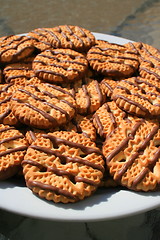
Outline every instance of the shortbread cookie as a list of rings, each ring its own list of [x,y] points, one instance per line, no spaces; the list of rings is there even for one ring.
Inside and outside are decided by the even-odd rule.
[[[132,121],[128,118],[131,116],[129,116],[123,111],[118,107],[114,101],[106,103],[105,103],[97,110],[93,116],[93,123],[100,137],[105,138],[113,132],[119,125],[122,121]]]
[[[153,80],[159,81],[160,79],[160,51],[157,49],[147,44],[139,42],[135,42],[133,43],[129,43],[125,45],[131,49],[131,50],[136,51],[139,55],[140,66],[139,67],[139,73],[141,77]]]
[[[98,81],[93,79],[87,78],[85,80],[86,84],[83,84],[82,87],[78,88],[77,92],[75,95],[76,102],[77,106],[77,112],[80,114],[85,115],[85,114],[87,115],[94,112],[104,103],[105,99],[105,93],[102,85],[100,85]]]
[[[16,174],[20,168],[21,166],[21,161],[23,160],[27,147],[27,143],[23,135],[17,130],[13,127],[6,125],[0,124],[0,145],[1,149],[0,154],[0,180],[3,180],[8,178]]]
[[[6,84],[11,82],[16,83],[18,82],[21,86],[21,82],[23,83],[31,78],[35,76],[35,74],[33,70],[32,69],[32,63],[20,63],[22,62],[18,63],[9,64],[4,68],[3,72]]]
[[[0,43],[0,62],[2,63],[6,63],[17,62],[26,57],[32,54],[32,53],[35,49],[35,46],[34,48],[33,44],[32,40],[25,36],[12,35],[3,39]]]
[[[48,39],[48,35],[52,35],[52,28],[39,28],[35,29],[28,33],[27,36],[29,36],[33,41],[34,46],[40,51],[45,51],[43,50],[51,49],[52,47]]]
[[[55,27],[52,29],[53,33],[48,36],[48,38],[53,48],[67,48],[75,50],[81,52],[85,52],[89,50],[95,43],[95,38],[93,34],[88,30],[78,26],[67,25],[64,25]]]
[[[33,62],[33,69],[35,72],[36,76],[48,82],[54,83],[55,82],[69,82],[77,80],[84,76],[88,68],[88,63],[86,59],[82,54],[77,52],[70,49],[54,49],[52,50],[47,50],[37,55]]]
[[[113,97],[113,99],[120,108],[128,112],[129,113],[144,117],[152,117],[152,118],[160,116],[160,82],[147,79],[139,77],[134,77],[127,79],[121,80],[117,86],[113,91],[112,99]]]
[[[37,141],[35,140],[43,134],[46,133],[44,130],[42,130],[34,128],[31,128],[27,130],[25,134],[25,137],[29,145],[30,145],[35,141]]]
[[[112,97],[112,94],[114,89],[117,85],[119,81],[114,80],[110,78],[105,77],[101,82],[100,84],[101,84],[107,97],[110,98]]]
[[[69,123],[65,125],[60,127],[61,130],[72,131],[77,133],[81,133],[86,137],[90,138],[93,141],[97,140],[96,139],[96,130],[91,119],[92,117],[91,115],[87,116],[82,116],[78,114],[69,122]]]
[[[1,84],[0,87],[0,123],[12,125],[18,125],[18,123],[19,123],[17,119],[13,114],[11,110],[10,103],[11,98],[13,93],[16,89],[14,85],[13,87],[13,84]]]
[[[13,94],[11,102],[11,108],[13,113],[19,120],[21,122],[32,127],[43,129],[53,128],[58,126],[64,124],[69,121],[74,117],[75,111],[75,101],[70,93],[66,90],[54,85],[41,83],[36,85],[29,85],[25,87],[21,87]]]
[[[87,54],[87,58],[89,62],[91,67],[99,73],[100,73],[106,76],[118,78],[128,77],[133,75],[137,70],[139,65],[138,57],[136,53],[135,52],[128,49],[127,47],[113,43],[105,42],[99,42],[101,43],[95,46],[94,46],[89,50]]]
[[[23,162],[22,162],[24,177],[25,177],[26,185],[35,193],[40,197],[49,200],[56,202],[61,202],[65,203],[78,201],[90,196],[97,188],[100,184],[101,180],[103,176],[104,166],[104,161],[100,150],[96,146],[94,142],[80,134],[72,132],[61,131],[52,133],[44,134],[39,138],[35,141],[33,145],[29,146]]]
[[[107,138],[103,147],[103,153],[106,159],[107,166],[109,169],[110,173],[117,182],[126,187],[138,191],[154,191],[159,187],[160,177],[160,131],[158,122],[149,121],[141,119],[139,122],[126,125],[123,123]]]

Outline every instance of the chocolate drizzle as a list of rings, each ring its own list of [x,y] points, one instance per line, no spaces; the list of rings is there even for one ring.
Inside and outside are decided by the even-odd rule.
[[[29,38],[25,36],[20,36],[15,39],[12,39],[12,40],[6,43],[2,44],[1,45],[0,58],[2,61],[2,55],[6,52],[10,50],[15,50],[15,49],[17,50],[20,45],[25,42],[29,40]],[[34,46],[32,45],[30,45],[22,48],[18,51],[16,51],[16,52],[12,57],[12,61],[16,61],[17,60],[19,55],[20,55],[25,51],[23,50],[29,49],[33,49],[34,51]],[[14,43],[16,42],[18,41],[18,43]],[[3,48],[4,46],[4,50]]]
[[[93,163],[85,159],[77,157],[73,157],[67,156],[62,154],[56,150],[52,150],[48,148],[34,145],[30,145],[32,146],[28,147],[36,150],[41,151],[47,154],[54,155],[60,159],[63,163],[63,164],[67,162],[70,162],[82,164],[92,167],[93,169],[97,169],[103,172],[104,170],[103,166],[96,164]]]
[[[80,148],[81,150],[82,151],[87,154],[90,154],[95,153],[101,155],[102,155],[102,152],[97,148],[95,148],[87,147],[82,144],[75,142],[69,141],[65,139],[60,138],[49,134],[42,134],[42,137],[50,139],[53,143],[53,145],[56,144],[56,145],[58,144],[62,144],[67,145],[71,147]]]
[[[66,197],[71,199],[78,200],[78,197],[77,197],[73,194],[70,192],[59,188],[51,185],[42,183],[43,182],[32,181],[28,180],[27,182],[27,186],[32,189],[32,188],[37,187],[38,187],[45,190],[51,191],[59,195],[62,195]]]
[[[141,120],[141,121],[136,123],[132,129],[130,133],[117,147],[106,157],[106,161],[109,162],[121,151],[126,147],[129,141],[129,140],[133,139],[136,133],[136,132],[143,122],[145,120]]]
[[[9,143],[8,142],[22,138],[24,138],[24,136],[22,135],[15,135],[15,136],[4,139],[0,141],[0,144],[7,143],[5,142]]]
[[[144,150],[147,146],[151,140],[152,138],[153,140],[153,138],[157,132],[159,128],[159,126],[154,126],[156,127],[153,127],[152,131],[146,136],[144,140],[140,145],[136,152],[134,154],[133,153],[129,159],[122,167],[119,171],[116,176],[116,180],[120,180],[121,179],[123,175],[127,170],[139,156],[140,155],[142,155]]]
[[[86,100],[86,114],[89,114],[90,111],[91,101],[88,90],[87,91],[87,86],[86,85],[82,85],[82,89],[85,94]]]
[[[8,154],[20,151],[23,151],[27,149],[29,147],[25,146],[21,146],[16,148],[5,150],[7,151],[1,152],[0,153],[0,157],[8,155]]]

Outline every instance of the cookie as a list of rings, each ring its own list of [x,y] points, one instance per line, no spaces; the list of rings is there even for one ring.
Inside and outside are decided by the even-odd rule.
[[[46,133],[44,130],[42,130],[34,128],[31,128],[27,130],[25,134],[25,137],[29,145],[30,145],[35,141],[37,141],[35,140],[43,134]]]
[[[72,132],[61,131],[52,133],[44,134],[34,142],[34,144],[29,147],[22,163],[24,176],[25,177],[26,185],[36,194],[40,197],[51,201],[58,202],[68,203],[69,202],[76,202],[90,196],[97,188],[99,185],[103,176],[104,166],[104,161],[100,150],[96,146],[94,142],[80,134]]]
[[[72,49],[79,52],[85,52],[89,50],[95,43],[95,38],[93,34],[88,30],[78,26],[66,25],[63,25],[55,27],[52,29],[53,33],[48,36],[48,38],[53,48],[67,48]]]
[[[17,173],[21,166],[21,161],[23,160],[27,147],[28,149],[27,143],[23,135],[17,130],[13,127],[6,125],[0,124],[0,145],[1,149],[0,154],[0,180],[4,180],[9,178],[10,177],[11,177]]]
[[[57,82],[71,82],[79,79],[84,76],[88,68],[88,62],[84,56],[82,54],[70,49],[58,49],[54,50],[47,50],[37,55],[33,62],[33,70],[34,70],[37,77],[48,82],[54,83]]]
[[[35,49],[35,47],[34,47],[31,39],[30,39],[26,36],[11,35],[3,39],[0,43],[0,62],[3,63],[8,63],[17,62],[26,57],[32,54]]]
[[[53,48],[52,47],[49,41],[47,36],[53,33],[50,31],[53,29],[49,28],[38,28],[36,29],[35,29],[28,33],[27,36],[29,36],[33,41],[33,43],[36,49],[41,52],[42,51],[49,49]]]
[[[160,54],[159,50],[147,44],[139,42],[134,42],[136,43],[130,43],[126,44],[129,48],[135,51],[139,54],[139,59],[140,63],[139,70],[139,74],[141,77],[153,80],[159,81],[160,79]]]
[[[58,126],[66,123],[71,120],[74,116],[75,112],[75,101],[70,93],[66,90],[59,87],[55,85],[41,83],[41,84],[34,85],[32,84],[25,87],[21,87],[13,94],[11,102],[11,108],[13,113],[17,118],[21,122],[32,127],[44,129],[54,128]]]
[[[113,91],[112,98],[116,103],[118,107],[131,114],[133,114],[137,116],[144,117],[155,118],[160,116],[160,82],[147,79],[139,77],[135,77],[127,79],[121,80],[117,86]]]
[[[91,139],[91,141],[95,141],[96,139],[96,130],[91,119],[92,118],[89,114],[89,116],[82,116],[78,114],[69,122],[69,123],[65,125],[60,127],[60,130],[71,131],[78,133],[82,133],[85,137],[87,137]]]
[[[133,123],[126,125],[123,123],[117,128],[115,130],[106,140],[103,147],[103,153],[106,159],[106,163],[110,173],[117,182],[123,186],[136,191],[152,191],[156,190],[159,186],[160,174],[159,175],[160,161],[160,134],[159,123],[149,120],[140,119],[140,122]]]
[[[129,77],[136,73],[137,70],[139,66],[138,56],[134,51],[130,50],[126,47],[123,45],[119,45],[114,43],[104,42],[104,41],[94,46],[89,50],[87,54],[87,58],[91,67],[92,68],[99,73],[110,77],[120,78]]]
[[[101,84],[107,97],[110,99],[112,96],[113,91],[114,89],[117,85],[119,81],[114,80],[108,77],[106,77],[101,81],[100,85]]]
[[[17,126],[19,123],[18,119],[14,116],[11,110],[10,103],[13,92],[15,92],[16,88],[13,84],[1,84],[0,87],[0,123],[12,125]]]
[[[119,125],[122,121],[132,121],[128,118],[132,118],[129,116],[123,111],[118,107],[114,101],[111,102],[105,103],[94,113],[93,118],[93,123],[100,137],[104,138],[104,139],[114,131]]]
[[[84,81],[85,79],[84,83],[82,80],[82,87],[78,88],[76,95],[75,93],[75,98],[77,106],[77,111],[79,114],[86,115],[93,113],[104,103],[105,99],[105,93],[103,88],[99,83],[97,80],[89,78],[85,78]]]
[[[32,63],[23,63],[19,62],[19,63],[8,64],[4,69],[3,71],[4,77],[6,83],[11,83],[9,82],[17,83],[21,85],[21,81],[23,85],[25,81],[30,79],[31,78],[35,76],[34,71],[32,69]]]

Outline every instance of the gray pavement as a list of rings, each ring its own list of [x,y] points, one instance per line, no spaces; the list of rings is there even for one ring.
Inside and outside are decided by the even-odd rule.
[[[78,25],[87,28],[92,31],[112,34],[138,41],[142,41],[153,45],[160,48],[160,33],[159,29],[160,23],[160,0],[94,0],[48,0],[44,1],[40,0],[32,1],[34,0],[0,0],[0,36],[21,33],[30,31],[35,28],[42,27],[51,27],[63,24],[69,24]]]

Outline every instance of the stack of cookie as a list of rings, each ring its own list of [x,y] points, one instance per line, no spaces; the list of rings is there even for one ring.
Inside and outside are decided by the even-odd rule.
[[[1,82],[0,87],[0,138],[0,179],[4,180],[13,176],[22,168],[27,187],[40,197],[49,200],[66,203],[79,201],[93,194],[99,186],[111,184],[123,186],[136,191],[154,191],[158,189],[160,180],[160,132],[159,128],[160,106],[160,51],[146,44],[140,43],[129,43],[125,45],[120,45],[101,40],[97,40],[91,32],[81,27],[64,25],[51,28],[42,28],[36,29],[24,36],[7,36],[0,39]]]

